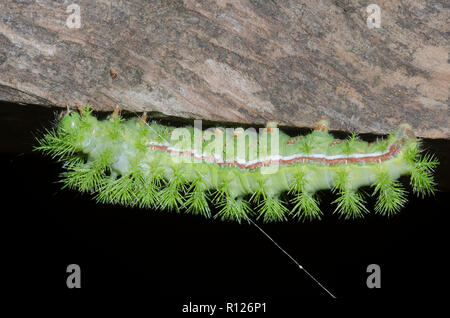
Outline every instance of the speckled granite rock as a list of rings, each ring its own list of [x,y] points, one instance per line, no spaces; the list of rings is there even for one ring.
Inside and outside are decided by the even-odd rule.
[[[149,1],[78,1],[82,25],[79,29],[67,27],[66,22],[72,11],[66,12],[69,1],[23,1],[12,0],[0,2],[0,101],[64,107],[90,103],[100,110],[112,110],[116,105],[131,112],[153,111],[167,115],[220,121],[260,124],[272,119],[288,126],[313,127],[320,118],[329,118],[331,129],[381,134],[387,133],[403,121],[411,123],[419,137],[450,139],[449,93],[450,77],[448,23],[449,8],[447,1],[376,1],[381,9],[381,28],[368,29],[366,8],[372,1],[343,0],[335,1],[321,0],[291,1],[240,0],[180,1],[171,0]]]

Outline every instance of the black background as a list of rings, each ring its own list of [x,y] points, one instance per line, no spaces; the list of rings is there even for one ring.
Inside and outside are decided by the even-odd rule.
[[[70,300],[74,297],[109,295],[138,297],[147,302],[148,311],[181,312],[182,303],[225,305],[225,302],[267,302],[268,311],[277,313],[288,309],[298,313],[304,303],[315,300],[328,303],[352,301],[360,299],[395,299],[401,297],[437,298],[445,296],[448,268],[448,192],[440,191],[433,197],[419,199],[410,194],[407,206],[396,217],[388,218],[371,214],[361,220],[344,220],[333,214],[332,197],[328,192],[321,193],[323,220],[305,223],[294,221],[276,224],[258,224],[289,253],[331,291],[339,298],[334,301],[255,227],[250,224],[238,224],[178,213],[143,210],[96,204],[91,196],[61,189],[58,176],[61,171],[59,164],[30,151],[33,144],[33,135],[39,135],[38,130],[48,126],[54,111],[28,106],[2,104],[2,133],[0,161],[3,168],[3,223],[8,253],[3,262],[10,266],[8,274],[19,293],[45,298]],[[66,269],[69,264],[78,264],[81,268],[81,289],[75,290],[66,288]],[[366,287],[367,266],[374,263],[381,266],[381,289],[370,289]],[[439,169],[449,169],[445,161]],[[373,200],[369,200],[369,210],[373,210]]]

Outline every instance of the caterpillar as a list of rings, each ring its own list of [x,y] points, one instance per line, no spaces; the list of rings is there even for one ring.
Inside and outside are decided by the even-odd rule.
[[[36,150],[48,155],[62,163],[64,171],[61,175],[62,187],[92,193],[99,203],[111,203],[134,207],[181,211],[211,217],[240,222],[254,217],[261,218],[264,222],[283,221],[292,218],[303,220],[321,219],[322,215],[317,194],[318,190],[330,190],[337,197],[332,203],[335,207],[334,212],[347,219],[361,217],[370,212],[366,200],[367,193],[360,189],[370,187],[374,190],[370,195],[377,197],[374,209],[375,213],[388,216],[395,215],[407,202],[407,191],[399,180],[400,176],[408,175],[413,192],[419,196],[434,194],[436,187],[433,177],[434,170],[439,163],[433,155],[424,154],[420,139],[416,138],[410,124],[402,124],[385,138],[370,143],[362,140],[354,133],[346,139],[336,139],[328,132],[329,122],[323,119],[309,135],[292,137],[280,131],[275,122],[270,122],[258,132],[252,128],[225,128],[219,127],[202,130],[196,121],[194,126],[178,127],[165,126],[154,121],[149,122],[145,113],[140,117],[124,119],[116,108],[107,119],[99,120],[94,116],[91,107],[87,106],[77,111],[67,111],[54,128],[45,131],[43,136],[37,140]]]

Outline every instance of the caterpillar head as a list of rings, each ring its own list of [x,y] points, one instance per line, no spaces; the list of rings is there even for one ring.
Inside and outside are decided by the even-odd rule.
[[[69,134],[74,133],[79,130],[81,124],[81,120],[82,120],[79,114],[75,112],[70,112],[65,115],[64,116],[61,120],[59,127],[61,129],[65,132]]]

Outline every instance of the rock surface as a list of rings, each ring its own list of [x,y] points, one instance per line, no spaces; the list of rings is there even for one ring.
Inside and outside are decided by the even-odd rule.
[[[379,1],[381,28],[369,28],[367,8],[373,1],[351,0],[239,0],[179,1],[171,0],[93,1],[85,0],[77,1],[80,11],[80,28],[76,28],[77,7],[70,7],[72,1],[26,1],[10,0],[0,2],[0,101],[48,106],[73,107],[77,104],[91,104],[98,110],[111,110],[116,106],[134,112],[156,112],[166,115],[226,122],[262,124],[271,119],[287,126],[312,127],[322,118],[329,118],[332,129],[366,133],[385,134],[402,122],[410,122],[419,137],[450,139],[449,93],[450,77],[448,24],[449,8],[447,1]]]

